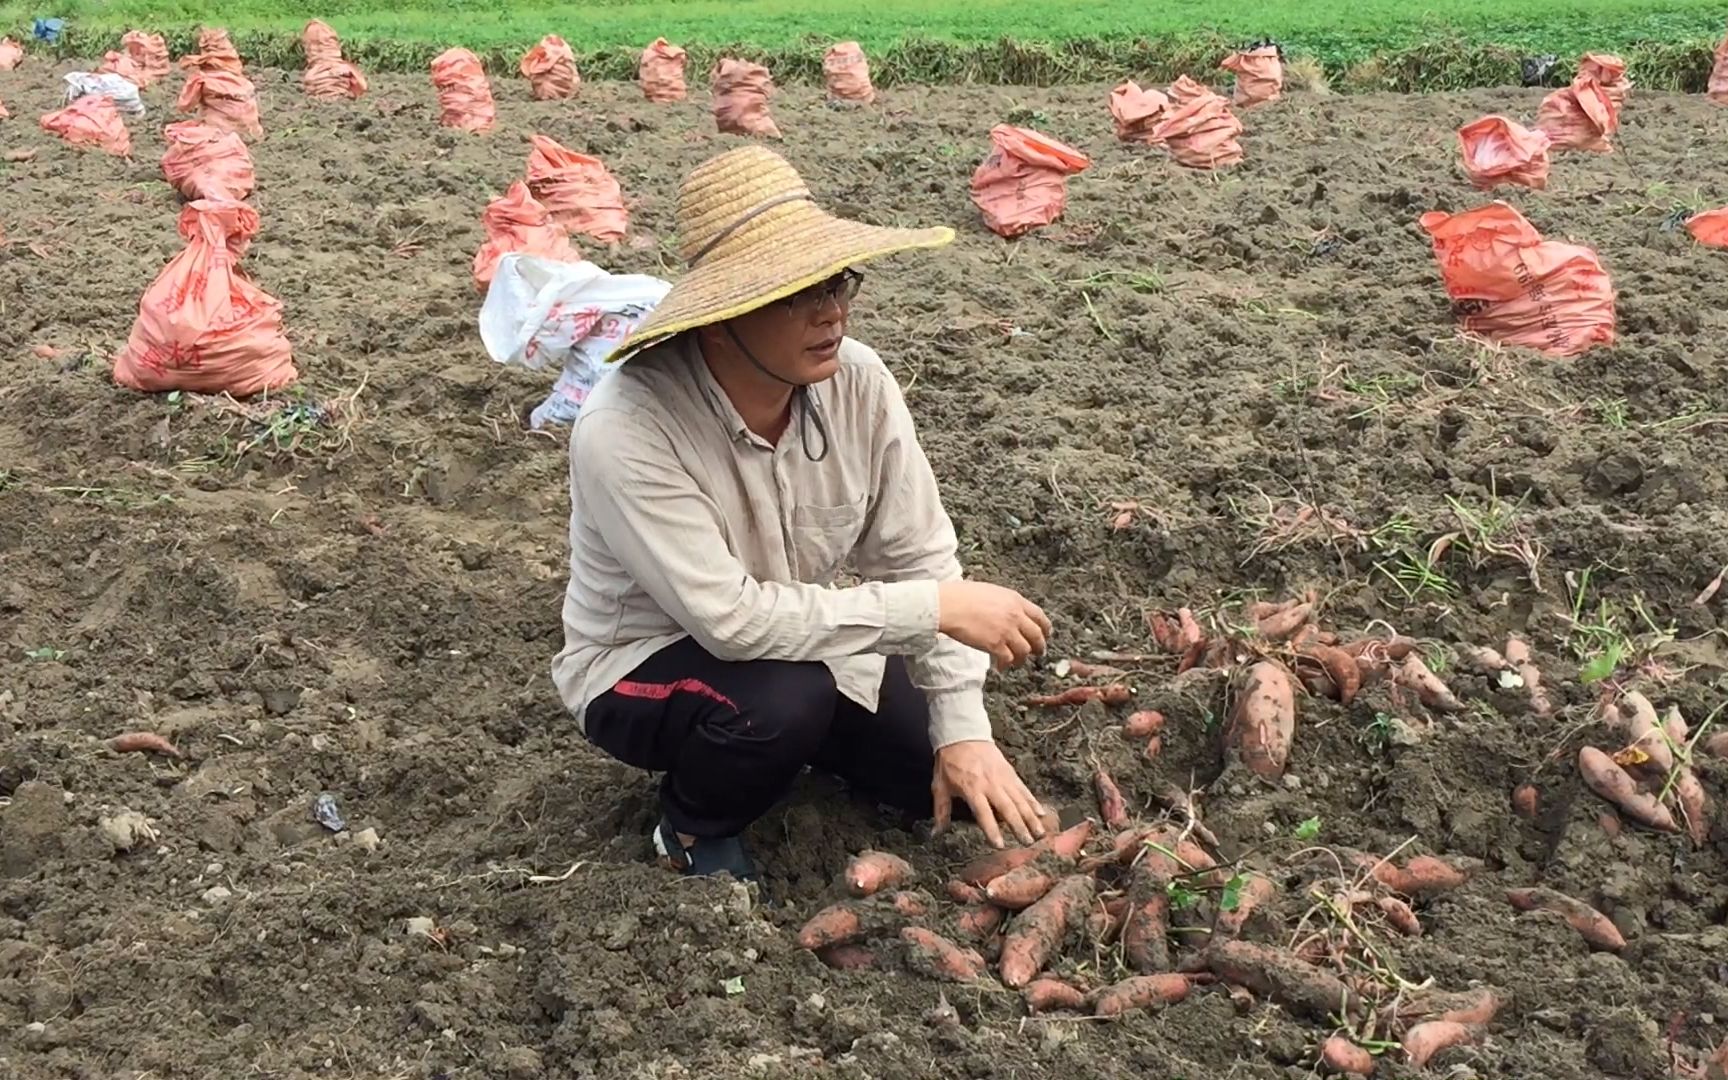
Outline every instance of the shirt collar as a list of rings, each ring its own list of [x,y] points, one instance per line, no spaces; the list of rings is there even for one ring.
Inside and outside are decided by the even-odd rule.
[[[684,346],[685,360],[701,394],[718,419],[725,425],[735,440],[750,440],[755,438],[723,389],[718,383],[701,354],[699,342],[695,333],[686,333]]]

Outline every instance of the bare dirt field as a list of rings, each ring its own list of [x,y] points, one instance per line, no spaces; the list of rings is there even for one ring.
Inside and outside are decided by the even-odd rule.
[[[1337,1021],[1203,987],[1179,1005],[1114,1021],[1035,1017],[993,980],[945,988],[959,1023],[927,1024],[939,989],[884,947],[878,970],[838,973],[793,946],[791,930],[832,898],[847,854],[868,845],[908,856],[930,890],[983,844],[969,827],[933,840],[813,778],[751,833],[777,906],[755,908],[728,883],[675,881],[648,862],[654,781],[588,749],[548,681],[565,573],[565,445],[517,424],[551,376],[497,368],[480,349],[469,269],[484,204],[520,176],[533,131],[604,157],[633,201],[635,243],[591,254],[613,269],[665,274],[678,177],[733,140],[714,134],[705,99],[651,107],[630,86],[586,85],[577,103],[531,102],[521,81],[498,82],[499,129],[481,137],[442,131],[424,78],[384,76],[354,105],[308,105],[292,72],[256,71],[266,136],[254,144],[263,228],[243,264],[284,305],[303,380],[268,427],[215,400],[138,396],[108,377],[142,291],[178,246],[175,196],[156,169],[178,75],[149,92],[131,163],[66,148],[34,125],[58,95],[58,75],[36,62],[0,76],[0,149],[39,148],[0,176],[0,1075],[36,1078],[897,1077],[1305,1078]],[[1435,1059],[1427,1076],[1676,1077],[1728,1031],[1728,766],[1700,755],[1695,770],[1713,802],[1705,844],[1620,823],[1578,780],[1577,749],[1621,745],[1597,717],[1597,701],[1633,685],[1700,726],[1723,701],[1725,593],[1693,603],[1728,561],[1728,256],[1696,247],[1670,212],[1728,201],[1728,114],[1699,99],[1633,91],[1618,154],[1558,158],[1548,192],[1507,195],[1546,235],[1595,247],[1619,288],[1619,343],[1568,361],[1493,349],[1458,336],[1418,215],[1482,202],[1458,174],[1453,129],[1487,111],[1533,116],[1540,91],[1291,99],[1247,114],[1242,167],[1208,176],[1112,139],[1105,88],[892,90],[871,110],[834,111],[806,87],[775,99],[786,152],[834,211],[880,222],[956,225],[955,247],[871,267],[851,332],[880,351],[905,385],[973,573],[1027,591],[1056,618],[1055,657],[1156,652],[1143,613],[1187,605],[1218,626],[1251,600],[1318,591],[1322,623],[1344,634],[1412,634],[1466,705],[1443,715],[1382,684],[1348,705],[1305,697],[1288,775],[1274,784],[1224,761],[1218,736],[1231,691],[1221,673],[1174,678],[1173,656],[1129,664],[1138,705],[1167,713],[1163,753],[1151,762],[1118,733],[1122,707],[1022,711],[1020,697],[1068,684],[1049,666],[995,680],[989,697],[1003,746],[1070,822],[1096,812],[1088,778],[1103,761],[1146,819],[1165,784],[1194,789],[1222,858],[1259,869],[1282,889],[1253,936],[1283,945],[1319,926],[1315,847],[1446,855],[1474,868],[1464,887],[1416,903],[1422,937],[1363,923],[1381,987],[1496,988],[1504,1003],[1485,1034]],[[1091,152],[1061,222],[1016,244],[984,231],[966,193],[990,126],[1012,117]],[[1510,630],[1530,640],[1556,706],[1551,715],[1458,661],[1457,645],[1502,643]],[[1628,944],[1595,952],[1562,920],[1509,907],[1504,890],[1539,883],[1605,911]],[[1073,946],[1056,967],[1093,985],[1121,974],[1111,951]],[[170,736],[185,758],[114,753],[103,740],[139,728]],[[127,809],[155,832],[121,853],[99,823]],[[318,793],[334,794],[351,830],[334,836],[310,818]],[[1508,798],[1525,781],[1541,789],[1535,817],[1515,816]],[[1389,1049],[1377,1076],[1418,1076]]]

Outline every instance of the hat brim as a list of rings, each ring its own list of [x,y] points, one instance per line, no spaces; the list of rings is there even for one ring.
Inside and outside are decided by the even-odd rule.
[[[622,362],[645,349],[685,331],[739,317],[830,278],[848,268],[903,251],[940,248],[954,240],[954,230],[945,227],[909,229],[870,225],[834,217],[811,206],[783,229],[776,230],[770,241],[724,257],[705,260],[678,279],[653,312],[613,354],[613,362]]]

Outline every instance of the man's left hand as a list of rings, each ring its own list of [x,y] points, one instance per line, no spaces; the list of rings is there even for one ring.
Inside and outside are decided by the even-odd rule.
[[[933,786],[935,831],[945,830],[951,819],[953,798],[963,798],[992,846],[1001,849],[1005,842],[998,821],[1007,825],[1024,845],[1045,836],[1044,810],[993,741],[960,741],[937,750]]]

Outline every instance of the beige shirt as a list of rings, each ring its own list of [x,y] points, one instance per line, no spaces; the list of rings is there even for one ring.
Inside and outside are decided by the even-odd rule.
[[[898,384],[873,350],[845,338],[836,376],[813,388],[832,445],[823,461],[809,460],[803,438],[820,454],[821,434],[795,414],[776,446],[749,431],[687,334],[635,356],[598,384],[571,431],[571,573],[563,609],[566,644],[553,663],[553,678],[567,707],[577,715],[649,656],[687,635],[723,661],[767,659],[826,662],[845,696],[874,712],[887,654],[908,656],[912,682],[928,694],[932,746],[992,738],[981,692],[990,658],[937,632],[937,582],[961,577],[956,538]],[[840,589],[832,583],[848,559],[865,583]]]

